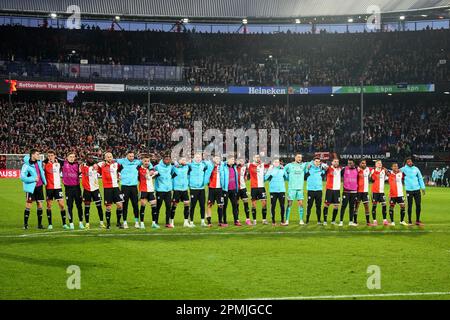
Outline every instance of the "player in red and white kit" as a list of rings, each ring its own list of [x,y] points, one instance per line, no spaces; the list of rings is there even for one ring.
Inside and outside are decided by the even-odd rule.
[[[246,225],[251,225],[249,214],[248,196],[246,182],[247,182],[248,172],[247,166],[244,159],[241,158],[237,160],[238,182],[238,188],[239,186],[238,195],[238,202],[240,198],[243,202],[246,219]]]
[[[220,156],[215,156],[212,161],[208,162],[208,174],[210,175],[209,179],[208,190],[207,217],[207,221],[208,227],[212,227],[211,218],[212,212],[212,206],[217,202],[217,208],[219,220],[219,226],[226,226],[220,222],[222,222],[223,213],[224,199],[222,187],[222,174],[223,168]]]
[[[394,209],[396,204],[399,204],[400,208],[400,224],[406,226],[409,224],[404,221],[405,213],[405,205],[403,187],[404,178],[405,176],[403,172],[401,172],[397,163],[393,163],[391,167],[391,171],[388,173],[388,177],[390,189],[389,198],[390,207],[389,210],[389,214],[392,226],[395,226],[394,217]]]
[[[377,226],[378,225],[376,217],[376,212],[377,204],[381,202],[382,208],[383,223],[385,226],[389,224],[386,218],[387,213],[386,210],[386,199],[384,191],[385,186],[385,182],[387,179],[387,170],[382,165],[382,161],[378,159],[375,163],[375,168],[371,170],[370,176],[373,182],[372,189],[372,215],[373,221],[372,226]]]
[[[367,163],[366,159],[362,159],[359,164],[358,169],[358,193],[355,211],[357,213],[360,203],[364,203],[363,204],[365,212],[366,222],[368,226],[371,226],[370,220],[369,203],[369,195],[368,197],[369,189],[369,181],[370,173],[372,169],[367,167]]]
[[[98,175],[98,167],[94,160],[92,156],[87,156],[84,163],[80,164],[79,170],[81,174],[82,179],[83,193],[83,199],[85,207],[85,216],[88,217],[89,215],[91,202],[95,202],[94,203],[97,209],[98,214],[101,228],[106,228],[103,219],[102,198],[99,190]],[[90,227],[89,223],[86,223],[86,228],[89,229]]]
[[[156,174],[155,170],[153,170],[153,166],[150,161],[150,157],[147,155],[142,155],[142,165],[137,167],[138,173],[139,182],[140,202],[141,205],[140,210],[140,228],[145,230],[144,218],[145,214],[145,210],[147,203],[150,203],[150,213],[152,216],[153,227],[155,228],[155,226],[157,219],[153,216],[156,211],[156,200],[154,192],[155,191],[154,186],[153,178]]]
[[[256,214],[256,205],[258,200],[261,201],[263,224],[268,224],[266,217],[267,216],[266,199],[266,195],[265,184],[264,179],[265,169],[269,168],[270,164],[266,164],[262,163],[260,155],[254,155],[253,162],[248,164],[248,169],[250,177],[251,192],[252,210],[253,225],[257,225]]]
[[[113,156],[111,152],[107,152],[104,157],[104,161],[98,163],[98,167],[97,171],[101,174],[103,183],[104,191],[104,196],[106,208],[106,216],[107,224],[106,228],[110,230],[110,224],[111,212],[112,204],[116,204],[117,227],[123,228],[121,221],[123,206],[124,197],[120,190],[119,185],[119,173],[121,169],[121,165],[113,160]]]
[[[324,225],[327,225],[328,209],[331,204],[333,207],[333,211],[332,220],[331,224],[335,225],[336,215],[337,217],[340,202],[341,178],[342,178],[341,174],[342,168],[339,164],[339,159],[335,158],[332,162],[331,166],[323,165],[326,170],[326,190],[324,208]]]
[[[47,180],[46,190],[46,194],[47,216],[49,222],[49,226],[53,225],[52,224],[52,213],[51,211],[53,200],[56,200],[59,206],[64,229],[74,229],[73,220],[69,214],[70,227],[66,223],[66,214],[64,202],[64,197],[62,189],[61,174],[61,169],[64,161],[58,159],[55,152],[52,150],[47,151],[47,158],[43,162],[43,168],[46,180]]]

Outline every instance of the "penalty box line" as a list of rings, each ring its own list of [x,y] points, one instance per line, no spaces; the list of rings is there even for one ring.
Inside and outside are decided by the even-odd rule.
[[[450,230],[407,230],[354,230],[350,231],[346,230],[331,230],[293,231],[249,231],[235,232],[231,231],[219,232],[216,231],[206,232],[147,232],[143,233],[130,231],[131,232],[111,233],[107,230],[103,231],[85,230],[61,231],[55,231],[38,233],[22,234],[12,234],[0,235],[0,238],[24,238],[47,237],[118,237],[151,236],[157,237],[162,236],[188,237],[199,236],[218,236],[241,235],[247,236],[256,235],[320,235],[335,234],[343,235],[360,234],[375,235],[398,234],[418,234],[441,233],[450,233]]]
[[[424,296],[443,296],[450,295],[450,292],[407,292],[405,293],[394,293],[372,294],[364,294],[342,295],[334,295],[312,296],[302,296],[280,297],[253,298],[247,299],[248,300],[335,300],[340,299],[363,298],[374,298],[391,297]]]

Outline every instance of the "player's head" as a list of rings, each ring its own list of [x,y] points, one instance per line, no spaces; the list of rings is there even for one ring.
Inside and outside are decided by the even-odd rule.
[[[48,160],[53,161],[56,159],[56,155],[55,151],[51,150],[50,149],[47,153],[47,156]]]
[[[87,155],[85,158],[86,163],[89,167],[90,166],[94,164],[94,160],[92,155]]]
[[[67,155],[67,160],[69,163],[73,163],[75,160],[76,156],[74,152],[69,152]]]
[[[169,165],[171,162],[171,157],[169,155],[165,155],[163,158],[163,162],[165,165]]]
[[[314,157],[313,162],[315,166],[319,166],[321,162],[320,157]]]
[[[332,166],[336,168],[339,166],[339,160],[338,158],[334,158],[332,161]]]
[[[237,158],[237,164],[240,165],[244,165],[245,164],[245,160],[243,158],[239,158],[238,160]]]
[[[40,155],[39,151],[36,149],[31,149],[29,153],[30,157],[30,160],[35,161],[37,161],[39,159]]]
[[[406,165],[411,166],[409,167],[413,166],[413,162],[411,157],[407,157],[405,160]]]
[[[111,162],[113,160],[113,156],[111,152],[106,152],[104,156],[104,160],[107,162]]]
[[[375,165],[376,168],[381,169],[382,167],[382,161],[380,160],[376,160]]]
[[[133,161],[135,157],[134,152],[132,151],[128,151],[126,155],[126,157],[129,161]]]
[[[196,163],[200,163],[202,160],[202,154],[200,153],[195,153],[194,156],[194,160]]]
[[[214,156],[213,159],[214,164],[218,165],[219,163],[220,165],[221,158],[218,156]]]
[[[272,161],[273,166],[275,167],[279,167],[280,165],[280,159],[276,158]]]
[[[180,158],[178,162],[180,162],[178,163],[184,166],[185,164],[186,166],[187,160],[185,157],[183,157],[181,158]]]
[[[295,158],[295,162],[299,163],[302,162],[302,154],[296,154],[294,160]]]
[[[150,164],[150,156],[148,155],[143,155],[142,159],[142,163],[145,168],[148,168]]]
[[[353,159],[349,159],[347,160],[347,164],[350,168],[354,168],[355,166],[354,160]]]
[[[393,163],[391,166],[392,171],[396,172],[396,174],[399,170],[399,167],[397,163]]]
[[[227,164],[231,166],[233,166],[235,163],[235,157],[231,156],[232,157],[228,157],[227,160]]]
[[[253,158],[254,162],[257,163],[261,163],[261,158],[259,154],[256,154]]]
[[[363,169],[365,169],[367,167],[367,163],[366,159],[362,159],[359,164],[359,167]]]

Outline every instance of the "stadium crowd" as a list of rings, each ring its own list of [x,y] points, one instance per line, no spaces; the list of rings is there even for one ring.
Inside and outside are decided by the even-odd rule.
[[[184,83],[197,85],[358,85],[362,77],[369,84],[390,84],[399,82],[426,83],[450,80],[449,76],[450,44],[449,30],[430,30],[410,32],[328,34],[213,34],[146,32],[89,30],[40,29],[15,26],[2,26],[0,29],[4,37],[0,45],[0,74],[11,73],[15,76],[31,77],[35,75],[61,78],[61,73],[49,63],[80,63],[80,59],[87,59],[89,64],[182,66],[185,70],[181,79]],[[79,77],[75,67],[73,77]],[[96,73],[94,77],[102,77]]]
[[[150,130],[148,130],[148,114],[146,105],[133,103],[84,102],[78,105],[61,102],[40,101],[36,102],[15,102],[11,108],[6,100],[0,103],[0,153],[23,154],[32,146],[44,152],[48,149],[56,150],[60,154],[65,154],[70,151],[76,151],[82,156],[85,151],[92,153],[113,150],[116,155],[124,155],[127,150],[132,149],[138,152],[150,152],[161,154],[177,143],[171,140],[171,134],[175,129],[186,128],[193,134],[194,121],[202,121],[203,131],[211,128],[219,129],[225,134],[225,129],[269,129],[279,129],[280,143],[280,152],[306,152],[335,151],[341,153],[358,153],[360,145],[359,106],[349,104],[339,105],[301,105],[291,106],[287,112],[284,105],[248,105],[194,104],[157,104],[151,106],[150,119]],[[365,149],[367,153],[380,154],[389,152],[393,155],[406,156],[416,152],[446,152],[450,149],[449,134],[450,113],[448,103],[425,108],[423,104],[382,104],[365,106]]]

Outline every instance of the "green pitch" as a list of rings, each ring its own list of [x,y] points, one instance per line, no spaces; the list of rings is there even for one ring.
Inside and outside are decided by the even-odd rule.
[[[377,298],[398,299],[450,299],[450,189],[429,188],[423,200],[423,221],[427,225],[423,228],[398,226],[399,208],[395,212],[397,226],[370,228],[363,226],[356,228],[345,227],[317,226],[314,209],[310,226],[299,226],[296,207],[292,210],[290,227],[276,226],[236,227],[204,229],[199,227],[187,230],[182,228],[182,208],[177,209],[175,230],[150,230],[150,217],[147,210],[147,230],[135,230],[130,206],[128,220],[131,228],[127,230],[98,230],[98,220],[95,207],[91,207],[91,231],[62,231],[59,210],[53,206],[54,231],[36,230],[36,211],[34,205],[30,218],[30,230],[22,231],[24,200],[20,180],[2,179],[0,185],[0,299],[216,299],[337,297],[373,299]],[[66,283],[68,278],[67,268],[72,265],[80,266],[81,289],[68,290]],[[367,285],[369,265],[379,266],[381,273],[381,289],[368,290]],[[359,212],[359,221],[364,222],[362,206]],[[164,220],[164,210],[160,218],[160,225]],[[258,223],[262,219],[258,210]],[[199,226],[199,213],[195,220]],[[218,217],[213,213],[214,222]]]

